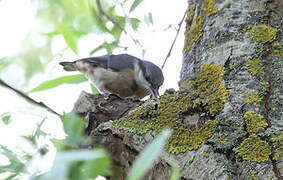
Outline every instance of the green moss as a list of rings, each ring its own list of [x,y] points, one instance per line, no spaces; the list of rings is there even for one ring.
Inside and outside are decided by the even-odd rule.
[[[257,58],[253,58],[255,59],[251,59],[249,60],[244,64],[247,68],[250,74],[255,75],[253,76],[260,74],[264,74],[264,69],[262,64],[261,64],[259,59]]]
[[[267,122],[262,118],[264,117],[258,114],[253,111],[248,111],[244,113],[244,120],[246,124],[247,130],[248,133],[250,134],[254,133],[263,128],[268,126]]]
[[[188,128],[184,128],[183,125],[178,123],[179,116],[190,111],[195,111],[195,109],[200,109],[204,108],[203,110],[213,115],[222,110],[227,99],[228,92],[222,83],[223,79],[223,67],[221,66],[209,64],[210,65],[202,65],[197,73],[196,77],[190,80],[186,80],[186,84],[190,87],[191,91],[187,92],[183,91],[179,91],[169,94],[163,95],[157,102],[150,101],[132,111],[126,116],[118,120],[113,123],[117,128],[129,131],[137,134],[141,134],[145,133],[149,130],[153,130],[157,133],[165,128],[169,128],[173,129],[173,133],[167,145],[169,152],[177,154],[189,150],[197,149],[206,142],[209,138],[213,136],[214,128],[218,121],[208,121],[194,130]]]
[[[253,91],[252,93],[247,95],[243,100],[243,102],[250,104],[255,103],[257,103],[261,101],[263,99],[259,96],[258,91]]]
[[[263,140],[259,137],[255,135],[251,135],[242,142],[239,146],[236,151],[243,159],[244,160],[259,162],[263,162],[269,160],[269,156],[271,153],[271,149],[267,142]]]
[[[194,92],[198,98],[195,99],[194,103],[200,104],[204,105],[206,110],[207,110],[212,114],[214,114],[218,112],[223,109],[224,105],[227,101],[228,97],[226,96],[230,93],[228,91],[222,82],[223,80],[223,75],[224,69],[222,66],[211,64],[206,64],[201,66],[194,81],[194,87],[195,91]]]
[[[273,158],[274,160],[278,160],[282,158],[283,156],[283,132],[280,132],[280,133],[271,138],[271,141],[273,145],[273,149],[274,147],[273,151],[274,155],[273,153]]]
[[[218,9],[217,11],[217,8],[215,8],[215,4],[214,0],[204,0],[203,3],[204,3],[203,6],[204,15],[207,17],[212,15],[216,13],[217,13]]]
[[[278,31],[277,29],[264,24],[260,24],[260,25],[255,26],[249,30],[251,32],[251,36],[253,40],[261,43],[265,43],[274,41],[277,37],[277,33]]]
[[[185,37],[184,51],[190,51],[194,43],[198,41],[203,34],[203,24],[204,22],[202,17],[200,16],[198,16],[194,18],[193,21],[192,25],[190,27],[186,27],[185,34],[186,39]]]
[[[215,120],[210,120],[205,123],[198,128],[194,130],[191,130],[183,128],[178,128],[178,130],[175,130],[169,140],[169,143],[167,144],[167,148],[170,153],[177,154],[188,151],[189,150],[193,150],[197,149],[203,145],[206,141],[214,135],[214,131],[216,126],[219,122]]]

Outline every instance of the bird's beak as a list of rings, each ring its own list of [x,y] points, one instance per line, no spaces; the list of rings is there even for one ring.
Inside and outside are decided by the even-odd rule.
[[[160,96],[158,90],[158,89],[151,87],[150,90],[151,90],[151,94],[156,98],[159,98]]]

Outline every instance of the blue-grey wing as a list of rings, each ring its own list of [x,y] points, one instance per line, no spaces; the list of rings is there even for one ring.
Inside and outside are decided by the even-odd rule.
[[[134,68],[134,64],[140,61],[142,61],[141,60],[133,56],[126,54],[121,54],[117,55],[106,55],[102,56],[92,57],[81,59],[80,60],[86,61],[90,63],[91,65],[105,68],[109,68],[115,71],[121,71],[127,69],[132,69]]]
[[[127,69],[132,69],[134,68],[134,64],[139,62],[141,60],[133,56],[126,54],[120,54],[118,55],[110,55],[109,58],[108,64],[108,68],[110,68],[116,71],[121,71]]]
[[[108,64],[109,58],[110,55],[103,55],[105,56],[90,57],[77,60],[80,61],[84,61],[89,63],[93,66],[101,67],[106,69],[108,68]]]

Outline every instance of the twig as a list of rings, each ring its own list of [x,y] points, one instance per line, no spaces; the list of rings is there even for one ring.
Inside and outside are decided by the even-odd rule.
[[[14,88],[6,83],[1,79],[0,80],[0,85],[1,85],[13,91],[23,98],[28,102],[32,104],[36,105],[47,110],[48,111],[60,117],[61,115],[43,103],[41,102],[39,102],[33,99],[24,93]]]
[[[96,3],[100,14],[104,16],[116,26],[127,35],[131,38],[134,43],[139,45],[139,46],[143,48],[143,45],[138,41],[140,40],[136,39],[129,33],[114,19],[103,10],[100,0],[96,0]]]
[[[165,59],[161,67],[161,69],[163,69],[165,65],[165,64],[170,56],[173,48],[175,44],[176,40],[178,36],[182,25],[186,16],[187,12],[187,10],[186,10],[183,16],[181,21],[179,22],[177,31],[174,39],[169,50]]]

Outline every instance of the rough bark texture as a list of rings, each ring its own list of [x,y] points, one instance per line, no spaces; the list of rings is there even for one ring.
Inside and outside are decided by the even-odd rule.
[[[186,41],[184,49],[184,58],[181,76],[182,81],[195,76],[198,69],[204,64],[214,64],[225,67],[224,75],[225,85],[229,91],[229,97],[224,108],[215,118],[220,121],[215,134],[209,141],[215,157],[209,156],[215,163],[197,164],[188,165],[193,169],[201,169],[203,173],[188,171],[186,177],[194,179],[225,179],[229,177],[233,179],[282,179],[283,170],[282,165],[282,151],[283,107],[282,103],[283,81],[283,59],[282,48],[283,42],[282,38],[283,20],[283,0],[206,0],[202,1],[194,0],[189,0],[189,8],[186,31]],[[279,142],[274,142],[276,138]]]
[[[173,134],[166,146],[166,151],[148,174],[145,179],[169,179],[170,173],[170,167],[162,157],[171,157],[178,161],[183,179],[199,180],[204,179],[218,180],[237,179],[266,179],[283,180],[283,94],[283,9],[283,0],[189,0],[185,37],[184,56],[180,83],[181,91],[168,93],[157,100],[150,100],[144,103],[136,101],[122,100],[114,96],[99,95],[95,96],[83,93],[74,107],[74,111],[85,116],[88,123],[86,132],[93,138],[94,146],[103,145],[112,155],[114,162],[113,168],[115,173],[112,179],[124,179],[127,172],[133,161],[146,144],[152,140],[156,134],[166,127],[173,129]]]

